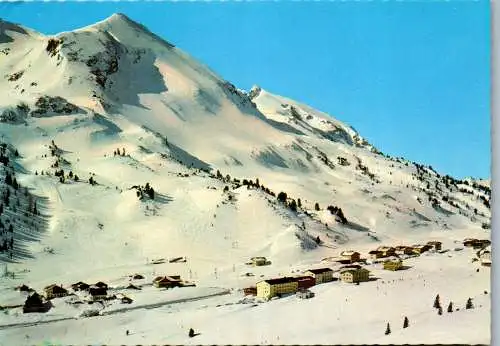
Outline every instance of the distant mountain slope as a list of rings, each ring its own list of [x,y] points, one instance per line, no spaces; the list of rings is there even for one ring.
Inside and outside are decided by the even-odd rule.
[[[55,273],[63,275],[66,266],[86,262],[89,273],[100,268],[141,263],[150,257],[187,256],[193,259],[191,272],[224,268],[230,272],[251,255],[271,256],[279,266],[322,258],[349,247],[369,248],[383,242],[398,243],[473,233],[489,235],[491,190],[485,183],[468,180],[460,181],[413,162],[384,155],[348,125],[310,107],[255,87],[247,93],[240,90],[177,48],[123,15],[114,15],[102,22],[77,30],[48,37],[17,25],[0,22],[0,89],[0,137],[21,154],[0,168],[15,175],[22,186],[30,187],[36,195],[47,199],[47,231],[38,243],[19,237],[22,247],[37,259],[36,265],[52,265]],[[88,261],[89,251],[100,255]]]

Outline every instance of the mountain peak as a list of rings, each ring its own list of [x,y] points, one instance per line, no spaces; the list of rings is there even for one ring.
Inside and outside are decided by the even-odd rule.
[[[109,25],[118,24],[124,24],[129,25],[136,28],[139,27],[144,30],[144,29],[149,32],[149,30],[148,30],[139,23],[133,20],[129,17],[123,13],[115,13],[110,16],[99,23],[105,23]]]
[[[170,48],[174,47],[174,45],[152,32],[145,26],[135,21],[123,13],[115,13],[103,20],[81,29],[83,31],[101,31],[111,33],[115,38],[128,43],[133,43],[135,40],[146,37]]]

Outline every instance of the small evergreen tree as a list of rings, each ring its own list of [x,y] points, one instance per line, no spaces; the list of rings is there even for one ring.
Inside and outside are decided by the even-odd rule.
[[[298,198],[297,203],[298,208],[301,208],[302,206],[301,200],[302,199]]]
[[[194,337],[195,334],[193,329],[191,327],[188,334],[188,335],[190,338]]]
[[[92,176],[89,178],[89,184],[94,185],[94,180]]]
[[[155,195],[154,189],[152,188],[151,188],[147,191],[149,198],[153,200]]]
[[[438,311],[438,315],[442,315],[443,311],[442,312],[442,308],[443,307],[439,306]]]
[[[439,309],[441,307],[440,302],[440,297],[438,293],[437,296],[435,298],[434,302],[433,307]]]
[[[409,326],[409,322],[408,317],[405,316],[403,326],[403,328],[408,328]]]
[[[287,194],[284,192],[280,192],[277,197],[278,200],[283,203],[286,202],[287,198]]]
[[[125,148],[122,148],[122,156],[125,156]]]
[[[315,210],[318,211],[320,210],[319,204],[316,202],[315,205]]]
[[[296,212],[297,210],[297,204],[295,200],[293,198],[292,201],[291,201],[289,206],[292,211]]]
[[[385,335],[389,335],[391,332],[390,325],[388,322],[386,327],[385,334]]]
[[[448,306],[447,311],[448,313],[452,313],[453,311],[453,305],[451,301]]]
[[[11,174],[7,172],[5,180],[5,183],[8,185],[12,185],[12,178]]]
[[[466,309],[473,309],[474,307],[472,302],[472,298],[468,298],[466,305]]]
[[[74,177],[74,181],[77,182],[79,181],[79,178],[75,173]]]

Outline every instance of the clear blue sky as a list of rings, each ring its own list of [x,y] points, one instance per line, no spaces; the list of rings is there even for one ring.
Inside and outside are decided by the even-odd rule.
[[[472,176],[486,178],[490,177],[490,38],[489,1],[438,1],[403,2],[393,1],[355,2],[227,2],[223,3],[179,2],[144,3],[130,2],[0,3],[0,17],[48,34],[75,29],[103,19],[116,12],[124,13],[209,66],[224,78],[245,90],[256,84],[270,91],[310,105],[350,124],[384,153],[431,165],[440,172],[459,177]]]

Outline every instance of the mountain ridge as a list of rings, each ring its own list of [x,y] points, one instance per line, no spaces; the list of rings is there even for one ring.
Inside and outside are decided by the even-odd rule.
[[[459,180],[435,172],[432,167],[385,155],[359,135],[351,126],[299,102],[269,92],[257,86],[245,93],[173,46],[158,44],[143,27],[120,15],[113,15],[105,20],[81,29],[52,36],[19,38],[0,44],[5,63],[0,86],[6,93],[0,100],[1,135],[4,141],[18,150],[21,156],[11,158],[23,171],[17,171],[19,181],[48,199],[50,214],[54,221],[48,226],[48,235],[60,231],[74,239],[61,225],[76,223],[75,215],[82,219],[83,234],[90,235],[95,223],[103,224],[116,239],[100,236],[119,252],[129,251],[120,244],[119,228],[138,243],[129,247],[134,261],[145,254],[160,255],[155,239],[164,239],[195,256],[193,251],[202,252],[204,244],[211,243],[210,253],[230,250],[224,239],[234,238],[245,245],[246,251],[232,249],[234,259],[252,254],[273,254],[281,264],[324,256],[344,246],[371,246],[372,242],[403,241],[406,236],[421,237],[431,234],[444,237],[450,229],[462,232],[488,232],[490,189],[475,181]],[[76,195],[83,195],[97,205],[102,200],[117,206],[111,212],[115,219],[80,203]],[[163,223],[172,224],[172,234],[151,234],[140,239],[137,229],[145,232],[142,222],[161,230]],[[227,235],[226,226],[210,219],[221,205],[225,205],[221,218],[233,225],[234,233]],[[63,240],[49,235],[41,241],[64,251]],[[138,187],[146,182],[155,188],[157,201],[147,201],[148,189]],[[323,240],[322,246],[312,246],[317,236]],[[184,206],[189,206],[186,218],[180,216]],[[40,255],[41,248],[32,244],[34,253]],[[268,216],[262,220],[253,209]],[[75,182],[67,173],[84,180]],[[263,250],[253,253],[251,244]],[[15,167],[7,166],[7,172],[16,172]],[[141,200],[134,200],[134,188]]]

